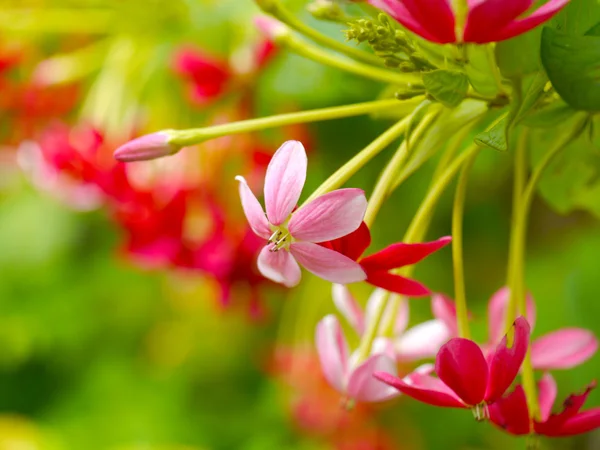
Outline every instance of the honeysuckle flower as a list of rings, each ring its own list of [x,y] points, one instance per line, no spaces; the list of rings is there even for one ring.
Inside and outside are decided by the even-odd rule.
[[[363,362],[358,361],[359,355],[358,351],[350,353],[347,342],[339,322],[335,315],[327,315],[317,324],[316,335],[316,345],[323,372],[330,385],[348,398],[361,402],[378,402],[387,400],[398,395],[398,391],[376,379],[372,376],[375,371],[384,371],[396,375],[396,366],[392,354],[385,344],[381,348],[377,342],[372,347],[371,355]]]
[[[555,381],[551,375],[546,372],[538,383],[538,398],[540,410],[540,420],[535,420],[531,422],[525,393],[523,387],[519,385],[509,394],[497,401],[489,407],[490,420],[497,426],[514,435],[524,435],[534,433],[554,437],[570,436],[588,432],[600,427],[600,408],[596,407],[585,411],[580,411],[592,389],[597,385],[594,381],[580,394],[572,394],[563,402],[563,410],[559,413],[551,413],[557,394],[557,387]]]
[[[501,398],[514,380],[519,371],[526,354],[529,343],[530,328],[525,318],[519,316],[515,321],[509,335],[505,335],[492,356],[487,359],[480,348],[475,342],[464,338],[453,338],[441,347],[436,357],[435,370],[438,378],[422,373],[413,373],[402,379],[393,374],[382,372],[374,373],[375,377],[405,394],[425,403],[442,407],[473,408],[476,418],[480,419],[486,416],[486,407]]]
[[[403,362],[412,361],[434,357],[443,344],[456,335],[456,311],[452,302],[439,294],[432,296],[431,307],[435,319],[426,321],[409,328],[407,327],[409,320],[409,306],[407,301],[402,300],[393,322],[394,326],[390,344],[396,359]],[[378,309],[387,296],[384,289],[376,289],[369,298],[365,310],[363,310],[346,286],[334,283],[332,291],[334,303],[339,311],[358,334],[362,338],[366,326],[372,319],[374,311]],[[388,323],[392,310],[390,302],[383,314],[382,324]]]
[[[416,281],[391,272],[392,270],[417,263],[432,253],[451,243],[451,237],[447,236],[431,242],[410,244],[402,243],[395,243],[371,255],[365,257],[361,256],[371,243],[370,232],[366,224],[362,223],[355,231],[338,239],[322,243],[321,245],[336,251],[358,262],[367,275],[366,281],[373,285],[398,294],[414,297],[430,295],[431,293],[425,286]]]
[[[579,328],[564,328],[548,333],[532,341],[531,348],[531,356],[534,369],[542,370],[565,369],[574,367],[588,360],[598,350],[598,340],[591,331]],[[488,304],[489,339],[487,343],[483,345],[484,353],[493,349],[501,337],[508,306],[510,294],[509,288],[503,287],[492,296]],[[532,329],[534,328],[536,312],[533,296],[527,295],[527,319]]]
[[[533,4],[533,0],[468,0],[468,10],[462,35],[457,35],[455,11],[450,0],[431,0],[427,1],[409,0],[367,0],[374,6],[386,12],[409,30],[429,41],[443,44],[448,43],[461,42],[484,43],[501,41],[516,36],[532,29],[548,20],[567,4],[569,0],[550,0],[527,15]]]
[[[290,287],[297,285],[301,277],[299,263],[314,274],[332,282],[345,284],[364,280],[366,275],[361,266],[347,256],[319,245],[317,243],[338,238],[354,231],[361,224],[366,208],[366,199],[363,191],[359,189],[339,189],[323,195],[294,211],[306,178],[307,160],[304,148],[299,141],[287,141],[277,150],[270,162],[266,172],[264,188],[266,215],[257,199],[242,176],[237,177],[243,210],[251,227],[256,234],[268,241],[259,254],[257,263],[260,271],[267,278]]]

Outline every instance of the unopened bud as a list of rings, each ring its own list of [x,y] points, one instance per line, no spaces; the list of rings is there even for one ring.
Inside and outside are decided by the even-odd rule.
[[[269,16],[259,15],[254,18],[254,22],[258,29],[269,39],[275,42],[290,35],[290,31],[288,27],[281,22]]]
[[[168,130],[157,132],[142,136],[132,140],[121,146],[114,152],[114,158],[122,162],[129,162],[151,160],[177,153],[181,148],[170,143],[172,132]]]
[[[307,10],[317,19],[332,21],[343,21],[346,17],[345,13],[339,5],[335,3],[330,0],[316,0],[307,6]]]
[[[265,11],[266,12],[271,13],[277,10],[279,6],[279,0],[255,0],[255,2],[261,10]]]

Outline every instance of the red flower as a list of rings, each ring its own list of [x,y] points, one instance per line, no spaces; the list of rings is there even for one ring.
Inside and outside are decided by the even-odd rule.
[[[580,411],[592,389],[596,386],[595,382],[590,384],[583,393],[570,395],[563,404],[563,409],[560,413],[550,414],[556,397],[557,391],[556,383],[550,374],[545,374],[538,383],[539,395],[539,402],[541,417],[541,421],[534,421],[532,430],[526,398],[523,388],[520,384],[512,392],[489,407],[490,418],[493,423],[511,434],[520,435],[528,434],[533,431],[538,434],[555,437],[568,436],[585,433],[600,427],[600,408],[595,408],[585,411]]]
[[[429,255],[445,246],[451,242],[451,236],[443,237],[435,241],[415,244],[395,243],[369,256],[360,258],[371,242],[370,232],[364,221],[357,230],[341,238],[323,243],[321,245],[334,250],[358,262],[367,274],[367,282],[373,285],[398,294],[416,297],[429,295],[430,291],[422,284],[414,280],[392,273],[391,270],[417,263]]]
[[[420,372],[414,372],[403,379],[398,378],[386,373],[378,372],[374,376],[405,394],[420,401],[440,407],[475,408],[477,418],[481,418],[479,405],[489,405],[499,400],[518,374],[529,344],[530,326],[523,317],[518,317],[513,324],[512,342],[510,346],[506,334],[494,352],[487,361],[479,346],[473,341],[462,338],[454,338],[441,347],[436,357],[435,372],[439,378]]]
[[[389,14],[406,28],[427,40],[439,43],[467,42],[480,43],[496,42],[514,37],[532,29],[548,20],[567,4],[569,0],[551,0],[524,17],[522,17],[532,6],[534,0],[488,0],[468,1],[469,5],[463,36],[456,36],[456,16],[449,0],[369,0],[370,3]]]

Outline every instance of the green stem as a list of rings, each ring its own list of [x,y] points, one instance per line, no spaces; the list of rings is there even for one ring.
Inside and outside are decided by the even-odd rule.
[[[276,42],[284,45],[298,54],[321,64],[339,69],[366,78],[385,83],[404,86],[410,84],[417,84],[421,82],[420,77],[410,74],[402,74],[365,64],[346,58],[341,58],[295,37],[290,32],[276,37]]]
[[[468,313],[465,289],[464,273],[463,252],[463,225],[464,207],[468,183],[468,179],[471,169],[479,151],[476,151],[471,154],[462,167],[457,184],[452,215],[452,247],[453,267],[457,321],[458,335],[464,338],[470,339],[470,331],[468,321]]]
[[[278,1],[270,2],[270,8],[266,9],[268,13],[298,32],[309,38],[315,42],[338,52],[345,54],[350,57],[368,64],[380,66],[383,65],[382,60],[376,56],[356,48],[351,47],[321,33],[305,24],[304,22],[296,18],[293,13],[288,10]]]
[[[361,151],[334,173],[324,182],[304,201],[303,205],[324,194],[341,186],[373,158],[404,133],[410,121],[410,116],[407,116],[395,124],[379,136]]]
[[[364,220],[367,226],[371,227],[382,205],[391,193],[390,188],[394,181],[402,165],[406,160],[409,155],[408,148],[408,137],[406,137],[383,171],[370,197]],[[410,138],[418,141],[426,131],[437,116],[439,110],[432,110],[421,121]]]
[[[374,311],[372,320],[367,323],[367,328],[361,339],[358,349],[357,364],[367,359],[370,354],[373,342],[377,336],[379,327],[385,311],[390,293],[386,291],[384,297],[380,302],[377,310]]]
[[[519,313],[525,316],[527,311],[524,275],[525,244],[528,222],[528,218],[534,194],[540,179],[545,170],[558,154],[571,142],[581,134],[587,123],[587,115],[572,127],[572,131],[564,135],[544,156],[536,166],[524,189],[520,200],[516,201],[518,209],[514,213],[513,224],[509,262],[511,268],[509,278],[510,278],[511,302],[516,303]],[[539,419],[540,415],[536,389],[534,373],[531,361],[530,351],[528,351],[522,367],[522,383],[526,395],[530,416],[534,419]],[[515,181],[515,186],[518,187]]]
[[[494,44],[489,43],[485,46],[488,62],[491,69],[492,75],[498,89],[498,94],[505,94],[505,90],[502,83],[502,79],[500,71],[497,64],[494,52]]]
[[[355,104],[282,114],[224,124],[210,127],[182,130],[169,130],[171,137],[169,141],[170,144],[182,147],[197,144],[212,139],[228,135],[261,130],[295,124],[328,120],[368,114],[386,109],[391,109],[401,105],[397,99],[386,99]]]

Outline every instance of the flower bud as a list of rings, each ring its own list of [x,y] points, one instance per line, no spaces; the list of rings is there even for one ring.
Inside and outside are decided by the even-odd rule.
[[[275,42],[282,38],[287,37],[290,33],[289,28],[281,22],[268,16],[260,15],[254,18],[254,22],[257,27],[266,37]]]
[[[166,130],[142,136],[132,140],[121,146],[114,152],[114,158],[122,162],[129,162],[150,160],[174,154],[180,150],[179,146],[174,145],[169,142],[172,136],[170,130]]]

